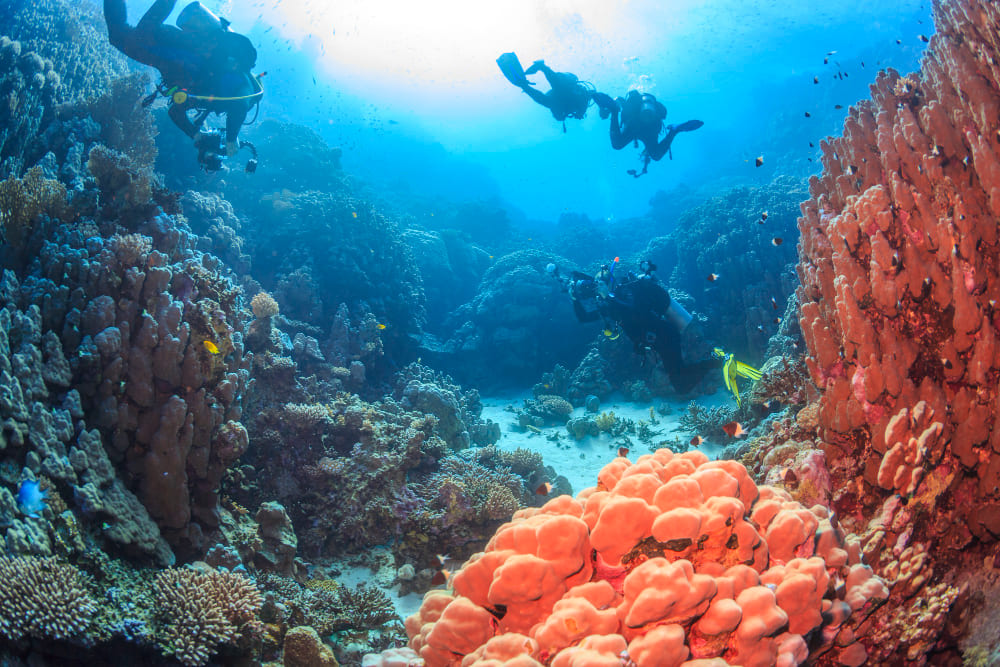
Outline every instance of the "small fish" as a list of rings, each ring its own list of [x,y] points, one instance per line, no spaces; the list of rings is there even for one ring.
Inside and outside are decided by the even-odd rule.
[[[846,171],[847,175],[853,175],[857,172],[857,168],[853,165],[848,165],[847,169]]]
[[[838,110],[839,110],[843,108],[843,106],[839,104],[837,104],[833,107]]]
[[[860,61],[862,62],[860,63],[862,68],[866,67],[865,66],[865,65],[864,61]]]
[[[691,439],[689,444],[694,447],[699,447],[704,441],[704,437],[697,435]]]
[[[378,323],[377,322],[376,327],[378,330],[385,330],[387,327],[388,326],[382,323]]]
[[[813,148],[815,147],[813,143],[811,142],[809,142],[809,147]]]
[[[829,63],[829,58],[824,58],[823,63],[825,65]]]
[[[900,39],[896,39],[895,41],[897,45],[899,45],[901,44],[901,40]]]
[[[203,343],[204,348],[213,355],[220,354],[220,350],[217,345],[213,342],[209,340],[204,340]]]
[[[20,510],[27,516],[33,518],[39,518],[40,513],[45,509],[48,495],[48,490],[44,490],[40,488],[40,482],[33,480],[24,480],[21,485],[18,492],[17,500]]]
[[[618,453],[617,451],[618,457],[626,458],[629,452],[630,451],[628,447],[622,446],[618,448]]]
[[[358,219],[358,215],[356,211],[352,211],[352,217],[356,219],[357,217]]]
[[[443,568],[433,576],[431,580],[431,585],[436,586],[444,585],[450,579],[451,573],[449,570]]]
[[[714,282],[715,281],[720,277],[718,274],[712,273],[707,276],[707,280],[710,282]]]
[[[946,358],[942,358],[941,361],[943,366],[947,369],[951,369],[953,365],[952,364],[950,360]]]
[[[773,309],[778,309],[778,303],[774,297],[771,297],[770,300],[772,308]]]
[[[553,487],[550,482],[544,482],[538,486],[535,491],[535,495],[548,495],[551,491]]]
[[[826,53],[827,56],[835,55],[838,51],[834,50]]]
[[[926,36],[922,34],[921,34],[917,36],[921,41],[926,42],[924,43],[929,42],[929,38]]]
[[[758,167],[762,166],[764,159],[763,155],[759,156],[755,159],[755,166]]]
[[[810,112],[806,111],[805,110],[804,114],[806,118],[810,118],[811,116]]]
[[[757,326],[757,330],[761,332],[765,332],[766,331],[763,325],[758,324]]]
[[[773,321],[774,324],[780,324],[782,320],[783,319],[779,317],[775,317]]]
[[[781,245],[783,243],[783,239],[780,237],[774,237],[771,241],[772,245],[776,246],[776,247]]]
[[[437,554],[436,557],[438,560],[440,565],[445,565],[448,560],[449,560],[450,556],[446,555]]]
[[[766,210],[761,213],[761,220],[767,220],[768,216],[768,210],[767,212]]]
[[[813,81],[814,84],[818,84],[819,82],[818,76],[814,76]]]
[[[731,437],[738,438],[745,433],[741,424],[735,420],[722,426],[725,433]]]

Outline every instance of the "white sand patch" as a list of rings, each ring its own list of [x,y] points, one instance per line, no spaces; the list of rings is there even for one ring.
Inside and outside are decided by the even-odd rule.
[[[520,429],[516,414],[508,408],[522,408],[525,400],[532,397],[530,393],[513,395],[482,397],[482,419],[490,419],[501,424],[501,437],[496,446],[507,451],[523,448],[539,452],[545,464],[554,468],[558,474],[566,477],[572,486],[574,495],[585,488],[596,485],[600,469],[616,457],[621,440],[604,432],[595,437],[587,436],[577,442],[563,425],[541,427],[541,433]],[[656,434],[652,442],[677,440],[687,444],[697,433],[688,432],[680,426],[680,417],[685,414],[689,401],[669,401],[657,397],[652,403],[636,403],[612,398],[600,406],[599,412],[612,411],[616,416],[634,420],[650,422],[650,407],[654,408],[656,423],[649,425]],[[695,401],[706,408],[732,405],[731,394],[721,391],[714,394],[700,397]],[[711,459],[716,458],[727,443],[706,440],[700,447]],[[632,444],[628,458],[633,461],[639,456],[650,451],[649,447],[630,434]],[[570,418],[588,415],[582,406],[573,410]],[[661,414],[655,409],[665,404],[669,410],[667,414]]]

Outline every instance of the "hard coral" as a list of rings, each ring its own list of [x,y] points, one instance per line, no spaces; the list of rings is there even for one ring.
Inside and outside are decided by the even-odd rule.
[[[198,571],[182,569],[167,569],[157,575],[153,587],[160,629],[158,634],[159,642],[165,652],[174,656],[185,665],[204,665],[221,645],[233,643],[239,638],[241,627],[256,617],[262,606],[262,596],[252,581],[241,575],[221,570]]]
[[[273,317],[279,313],[279,306],[276,300],[268,292],[260,291],[252,299],[250,305],[255,318],[261,319]]]
[[[893,70],[878,74],[871,98],[850,109],[842,136],[822,143],[824,172],[810,181],[811,199],[802,205],[799,276],[800,322],[810,352],[806,360],[812,380],[825,391],[819,402],[818,427],[832,468],[839,471],[836,487],[863,477],[861,485],[840,494],[845,516],[872,510],[887,492],[919,493],[933,467],[940,500],[926,504],[925,510],[955,506],[947,520],[919,522],[914,530],[958,546],[968,544],[972,536],[989,543],[1000,539],[1000,433],[995,423],[1000,365],[996,303],[1000,296],[1000,248],[995,220],[1000,213],[1000,148],[997,143],[997,111],[1000,107],[1000,46],[994,37],[1000,29],[1000,7],[986,0],[934,2],[936,29],[919,72],[903,77]],[[907,425],[905,440],[900,429],[910,418],[896,416],[906,409],[935,415],[930,423]]]
[[[80,572],[70,564],[58,562],[55,558],[13,558],[0,557],[0,628],[0,635],[11,642],[29,636],[40,639],[54,639],[63,640],[81,636],[86,630],[97,609],[97,605],[89,593]]]
[[[859,562],[859,550],[847,547],[845,534],[833,525],[825,508],[805,509],[781,490],[756,486],[742,466],[732,461],[709,462],[699,451],[678,455],[661,449],[634,462],[618,457],[601,471],[598,484],[575,497],[559,496],[538,509],[522,510],[496,532],[483,553],[476,554],[451,578],[452,592],[431,591],[418,613],[406,620],[411,645],[431,666],[455,664],[464,655],[463,665],[490,664],[473,658],[489,642],[511,637],[512,654],[547,664],[582,664],[585,659],[617,664],[624,650],[641,665],[652,655],[672,656],[672,660],[721,658],[732,664],[802,663],[810,653],[804,637],[815,638],[811,655],[859,653],[852,630],[889,594],[883,582]],[[846,603],[833,594],[844,590]]]

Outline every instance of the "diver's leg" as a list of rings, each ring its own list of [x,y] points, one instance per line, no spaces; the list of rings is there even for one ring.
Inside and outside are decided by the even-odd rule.
[[[647,145],[647,152],[650,158],[657,161],[661,159],[670,149],[673,140],[679,132],[676,127],[671,125],[664,139],[658,142],[653,142],[652,145]]]
[[[615,150],[619,150],[628,145],[631,141],[631,137],[627,137],[623,135],[619,121],[619,114],[617,106],[611,109],[610,130],[610,138],[612,146]]]
[[[164,23],[174,8],[177,0],[156,0],[139,21],[137,28],[142,31],[151,31]]]
[[[133,29],[128,25],[127,18],[127,9],[125,0],[104,0],[104,14],[109,36],[109,42],[115,47],[127,54],[126,48],[129,42],[129,38]]]
[[[550,101],[547,94],[529,86],[525,86],[521,88],[525,93],[535,101],[545,107],[550,109]]]

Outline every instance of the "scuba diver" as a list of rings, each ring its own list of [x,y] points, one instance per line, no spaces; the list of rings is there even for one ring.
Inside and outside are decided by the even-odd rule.
[[[162,80],[157,92],[145,99],[142,105],[149,106],[160,93],[169,98],[168,115],[177,127],[195,141],[199,163],[208,171],[220,169],[223,158],[233,156],[240,148],[248,147],[255,156],[247,165],[247,172],[253,172],[256,166],[256,149],[250,144],[237,138],[250,110],[258,105],[263,94],[259,79],[250,72],[256,62],[257,52],[248,38],[228,30],[229,22],[216,16],[196,1],[189,4],[178,14],[176,27],[164,23],[175,7],[176,0],[156,0],[134,28],[128,24],[125,0],[104,0],[104,10],[110,43],[130,58],[159,70]],[[210,112],[226,116],[225,133],[201,130]],[[197,112],[193,120],[187,116],[190,110]]]
[[[505,77],[514,85],[520,88],[535,101],[549,109],[556,120],[563,122],[563,131],[566,131],[565,118],[583,119],[594,95],[601,95],[595,92],[592,85],[586,82],[582,82],[573,74],[566,72],[556,72],[546,65],[543,60],[536,60],[527,70],[523,69],[517,57],[513,52],[503,54],[497,59],[497,63]],[[526,76],[542,71],[551,89],[544,93],[536,89]]]
[[[554,263],[547,266],[548,273],[561,280],[572,300],[575,315],[580,322],[604,320],[606,336],[614,340],[623,332],[633,343],[636,353],[643,355],[652,350],[659,358],[675,389],[682,394],[690,392],[711,368],[718,368],[721,360],[726,387],[733,393],[739,406],[740,400],[736,376],[759,380],[759,372],[716,347],[711,357],[688,364],[684,361],[682,353],[682,335],[693,317],[670,296],[665,287],[653,274],[657,267],[647,259],[640,263],[640,273],[628,272],[622,281],[616,279],[614,272],[618,258],[610,265],[604,265],[595,277],[575,271],[568,277],[562,277]]]
[[[651,94],[631,90],[625,97],[612,101],[606,97],[596,100],[601,107],[601,117],[605,119],[607,112],[611,115],[610,136],[612,147],[617,151],[632,143],[642,142],[644,147],[640,157],[644,160],[641,172],[629,170],[629,174],[637,178],[647,173],[648,164],[652,160],[659,161],[664,155],[670,154],[672,160],[671,144],[678,133],[693,131],[703,126],[703,120],[690,120],[679,125],[663,125],[667,114],[667,108]],[[658,138],[665,128],[667,133],[662,140]]]

